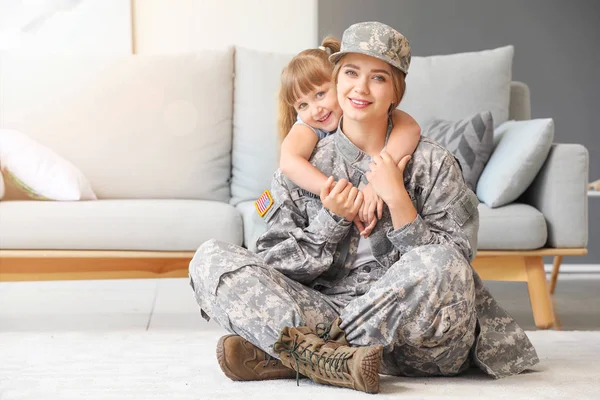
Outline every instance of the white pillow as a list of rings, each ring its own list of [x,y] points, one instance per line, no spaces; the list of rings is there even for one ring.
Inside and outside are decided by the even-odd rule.
[[[19,131],[7,129],[0,129],[0,169],[8,183],[15,185],[20,191],[24,191],[27,196],[33,199],[70,201],[79,200],[95,200],[96,196],[85,176],[72,164],[41,144],[35,141]]]
[[[543,165],[550,150],[554,136],[554,121],[549,118],[521,121],[508,121],[500,125],[494,132],[494,149],[490,158],[479,179],[477,186],[477,195],[480,200],[491,208],[498,207],[511,203],[524,193],[540,170]]]

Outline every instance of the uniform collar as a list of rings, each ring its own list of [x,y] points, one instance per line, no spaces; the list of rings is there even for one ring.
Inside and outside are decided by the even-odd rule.
[[[343,119],[343,115],[339,121],[335,136],[335,140],[336,148],[346,161],[362,170],[366,172],[368,165],[371,159],[369,155],[360,149],[353,143],[349,139],[343,132],[341,128]],[[386,146],[393,125],[391,117],[388,120],[388,125],[385,142]],[[362,163],[363,159],[367,161],[366,163]]]

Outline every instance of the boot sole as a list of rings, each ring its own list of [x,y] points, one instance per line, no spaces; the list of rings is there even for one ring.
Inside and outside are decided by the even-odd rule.
[[[218,362],[220,367],[225,375],[232,380],[237,381],[242,381],[243,379],[233,373],[228,367],[226,361],[224,347],[224,341],[230,337],[234,336],[236,335],[227,335],[220,338],[217,345],[216,352]]]
[[[366,354],[361,362],[361,370],[365,385],[365,392],[374,394],[379,392],[380,388],[380,380],[379,373],[383,352],[383,346],[379,345],[377,346],[372,346],[372,349]]]

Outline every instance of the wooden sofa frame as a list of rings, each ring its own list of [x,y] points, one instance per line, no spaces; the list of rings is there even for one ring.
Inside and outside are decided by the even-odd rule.
[[[0,250],[0,281],[78,280],[85,279],[151,278],[164,277],[188,277],[188,265],[194,253],[190,252],[109,251],[33,250]],[[545,248],[531,251],[510,251],[480,250],[473,262],[474,267],[483,280],[515,281],[527,283],[535,324],[539,329],[548,329],[556,325],[551,295],[554,290],[563,256],[587,256],[587,248]],[[550,288],[548,289],[543,260],[543,256],[554,256],[554,262]]]

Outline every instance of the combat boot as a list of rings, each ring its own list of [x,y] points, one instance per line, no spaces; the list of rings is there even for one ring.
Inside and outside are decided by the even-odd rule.
[[[349,388],[368,393],[379,393],[379,371],[383,349],[382,345],[366,346],[349,346],[341,341],[330,340],[326,341],[307,327],[284,327],[277,341],[274,346],[274,350],[283,364],[317,383]]]
[[[278,360],[272,357],[240,336],[238,335],[227,335],[221,337],[217,345],[217,357],[220,367],[226,376],[235,381],[248,381],[282,379],[289,379],[298,378],[295,371],[285,366]]]
[[[344,330],[340,328],[341,320],[340,316],[328,324],[324,323],[320,323],[316,325],[315,333],[322,339],[326,342],[330,341],[334,341],[344,345],[349,346]]]

